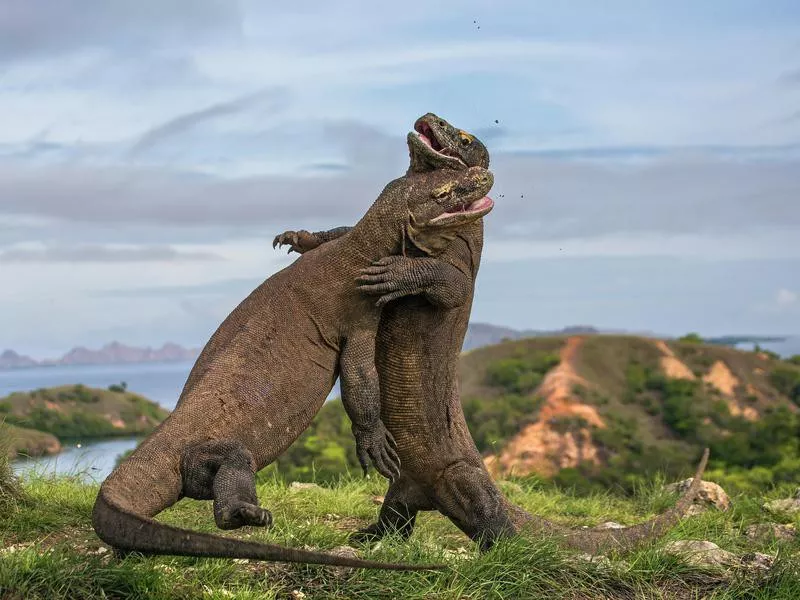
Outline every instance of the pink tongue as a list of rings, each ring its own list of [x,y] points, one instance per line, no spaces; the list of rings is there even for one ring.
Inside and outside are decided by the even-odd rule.
[[[426,145],[431,146],[432,146],[430,139],[425,135],[421,133],[419,133],[419,136],[420,138]]]

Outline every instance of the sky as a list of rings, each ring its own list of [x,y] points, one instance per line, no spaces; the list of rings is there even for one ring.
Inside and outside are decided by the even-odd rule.
[[[496,207],[485,219],[486,241],[472,319],[517,328],[551,329],[576,324],[668,334],[800,334],[800,4],[793,0],[713,0],[702,2],[459,0],[395,2],[297,0],[287,3],[222,0],[0,0],[0,282],[0,346],[41,358],[57,355],[76,345],[95,347],[112,340],[138,345],[203,344],[223,319],[257,284],[295,259],[271,248],[272,237],[286,229],[323,229],[355,223],[388,181],[403,174],[409,160],[404,138],[417,117],[431,110],[481,138],[490,149]]]

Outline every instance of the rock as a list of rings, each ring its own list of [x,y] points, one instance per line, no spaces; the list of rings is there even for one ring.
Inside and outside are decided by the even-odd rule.
[[[466,559],[470,558],[470,554],[466,547],[460,547],[455,550],[447,549],[443,550],[444,555],[450,558],[462,559]]]
[[[313,483],[299,482],[295,481],[290,483],[289,488],[291,489],[298,490],[315,489],[319,489],[320,487],[317,483]]]
[[[299,590],[293,590],[291,593],[291,597],[295,600],[302,600],[306,598],[306,594]]]
[[[723,489],[718,484],[708,481],[702,481],[699,491],[695,499],[694,504],[700,507],[700,513],[704,507],[713,506],[719,510],[726,511],[730,508],[730,499]],[[685,480],[667,485],[664,489],[668,492],[682,494],[692,485],[693,477]],[[698,514],[695,509],[694,514]]]
[[[358,558],[357,550],[350,546],[344,545],[342,546],[338,546],[326,552],[339,557],[352,558]],[[340,567],[334,566],[330,569],[338,575],[345,575],[355,570],[351,567]]]
[[[600,554],[591,555],[593,554],[584,553],[575,555],[573,559],[575,561],[593,564],[605,570],[612,569],[614,565],[607,556]]]
[[[596,530],[619,529],[625,529],[625,526],[612,521],[608,521],[603,523],[592,528]]]
[[[765,509],[774,513],[785,513],[783,514],[793,515],[800,512],[800,489],[799,487],[792,498],[774,500],[764,504]]]
[[[715,568],[735,566],[740,563],[740,559],[733,553],[723,550],[717,545],[710,541],[690,540],[682,540],[668,543],[664,548],[664,552],[670,555],[678,556],[691,566],[705,568],[713,567]]]
[[[775,561],[775,557],[765,554],[756,552],[752,552],[742,556],[740,560],[740,566],[745,569],[750,571],[764,573],[769,571],[773,566]]]
[[[751,525],[746,528],[744,535],[750,541],[757,542],[770,541],[773,539],[780,541],[791,541],[797,538],[797,533],[795,525],[787,524],[761,523]]]
[[[371,499],[373,503],[374,504],[378,505],[382,505],[385,501],[385,497],[383,496],[372,496]]]

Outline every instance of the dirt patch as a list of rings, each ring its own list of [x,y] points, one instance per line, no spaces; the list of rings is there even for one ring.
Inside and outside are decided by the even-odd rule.
[[[589,426],[605,428],[605,424],[594,407],[583,403],[572,391],[577,386],[590,387],[589,383],[578,375],[574,367],[575,357],[583,341],[582,337],[569,337],[561,350],[560,363],[546,374],[536,393],[544,399],[537,421],[525,427],[519,434],[512,438],[498,456],[488,456],[484,463],[493,475],[522,475],[535,472],[549,477],[562,468],[574,467],[583,462],[600,463],[598,451],[592,440]]]
[[[124,429],[126,426],[125,422],[121,418],[106,414],[105,416],[114,428],[120,429]]]
[[[58,412],[63,413],[65,412],[64,407],[54,402],[49,400],[45,400],[44,404],[47,409],[50,410]]]
[[[703,378],[704,381],[710,384],[726,396],[735,396],[735,390],[740,384],[739,379],[734,375],[723,361],[717,360],[712,366],[709,372]]]
[[[741,385],[741,381],[737,378],[722,360],[717,360],[712,366],[708,373],[703,377],[703,381],[712,386],[722,394],[726,401],[729,411],[732,416],[740,417],[753,422],[759,418],[758,412],[751,406],[742,406],[738,401],[736,397],[736,389]],[[747,386],[747,392],[759,397],[753,386]]]
[[[663,355],[660,360],[660,365],[662,370],[667,377],[673,379],[681,379],[694,380],[695,376],[689,367],[677,358],[674,353],[663,340],[656,340],[655,345]]]

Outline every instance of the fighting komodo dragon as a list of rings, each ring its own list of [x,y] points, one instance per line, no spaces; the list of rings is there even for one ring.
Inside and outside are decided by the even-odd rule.
[[[558,536],[567,546],[591,553],[608,547],[624,551],[655,537],[677,522],[689,507],[699,487],[709,452],[704,453],[692,485],[672,509],[646,522],[622,529],[594,530],[573,530],[530,514],[509,502],[495,486],[469,433],[460,402],[458,383],[458,359],[467,329],[483,241],[482,218],[457,232],[457,236],[437,258],[425,257],[416,247],[410,247],[405,256],[386,256],[364,271],[360,290],[380,296],[378,303],[384,306],[378,331],[376,357],[380,381],[382,419],[394,436],[401,461],[401,476],[390,484],[377,522],[353,535],[356,541],[379,538],[391,531],[406,537],[412,533],[417,511],[438,509],[485,550],[499,538],[525,529]],[[489,167],[489,153],[479,140],[429,112],[415,123],[418,142],[429,147],[427,164],[433,169],[437,164],[434,153],[444,151],[442,166],[455,167],[450,160],[455,155],[467,166]],[[346,226],[324,232],[290,231],[278,236],[275,241],[290,244],[290,249],[302,253],[327,243],[349,230]]]
[[[454,216],[466,224],[490,211],[486,196],[494,181],[491,173],[482,167],[458,171],[411,172],[389,183],[352,231],[268,278],[224,320],[198,357],[174,411],[103,483],[93,509],[93,526],[99,537],[117,550],[210,557],[227,557],[399,569],[425,567],[380,563],[250,542],[173,528],[151,518],[183,497],[214,500],[215,522],[223,529],[271,523],[271,513],[258,506],[253,474],[275,459],[306,429],[341,373],[343,399],[350,415],[362,465],[366,468],[367,453],[389,478],[398,473],[393,441],[380,420],[378,381],[374,359],[375,337],[380,311],[373,300],[355,290],[360,270],[382,256],[400,253],[406,238],[451,225]]]

